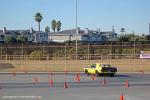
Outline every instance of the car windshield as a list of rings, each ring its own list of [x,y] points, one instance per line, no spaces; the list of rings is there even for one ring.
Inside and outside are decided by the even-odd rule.
[[[91,67],[91,68],[95,68],[96,65],[94,63]]]
[[[107,64],[103,64],[100,66],[105,67],[111,67],[111,65]]]

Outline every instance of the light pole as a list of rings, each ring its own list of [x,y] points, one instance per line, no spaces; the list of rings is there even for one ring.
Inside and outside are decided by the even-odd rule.
[[[78,58],[78,43],[77,39],[78,31],[78,1],[76,0],[76,61]]]
[[[149,24],[149,36],[150,34],[150,22]]]

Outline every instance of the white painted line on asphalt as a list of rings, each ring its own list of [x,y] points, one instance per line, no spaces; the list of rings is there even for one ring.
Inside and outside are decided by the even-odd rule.
[[[117,72],[119,73],[115,73],[118,74],[143,74],[140,72]],[[42,74],[49,74],[51,72],[27,72],[27,74],[32,74],[36,73],[39,74],[37,73]],[[9,74],[14,72],[15,71],[9,72],[11,71],[7,72],[0,72],[0,74]],[[62,74],[66,72],[52,72],[55,74],[55,73],[58,74]],[[73,73],[85,73],[83,72],[68,72],[68,74]],[[24,74],[26,72],[16,72],[14,73],[22,74],[23,73]],[[144,72],[144,74],[150,74],[150,72]]]
[[[150,80],[149,82],[129,82],[129,84],[134,85],[146,84],[150,84]],[[126,82],[121,82],[117,83],[111,82],[112,83],[108,82],[107,84],[112,85],[124,85],[125,83]]]

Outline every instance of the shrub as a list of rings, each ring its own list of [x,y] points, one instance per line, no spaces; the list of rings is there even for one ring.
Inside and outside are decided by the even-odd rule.
[[[40,60],[42,58],[43,54],[43,52],[39,50],[40,51],[34,51],[31,53],[30,54],[30,59],[36,60]]]

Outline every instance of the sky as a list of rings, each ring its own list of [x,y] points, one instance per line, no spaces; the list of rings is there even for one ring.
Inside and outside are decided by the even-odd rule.
[[[120,29],[123,27],[126,31],[126,33],[131,33],[133,32],[137,34],[148,34],[149,32],[150,14],[150,0],[78,0],[78,26],[82,29],[88,28],[94,30],[100,27],[101,31],[110,31],[112,30],[112,26],[114,26],[117,33],[120,33]],[[37,23],[34,19],[34,15],[38,12],[39,12],[43,15],[43,19],[41,23],[41,28],[44,32],[45,27],[47,26],[51,26],[51,22],[53,19],[62,21],[62,30],[70,29],[74,29],[76,24],[75,17],[76,6],[75,5],[75,0],[0,0],[0,28],[1,30],[4,26],[8,29],[30,29],[32,26],[36,31],[37,29]]]

